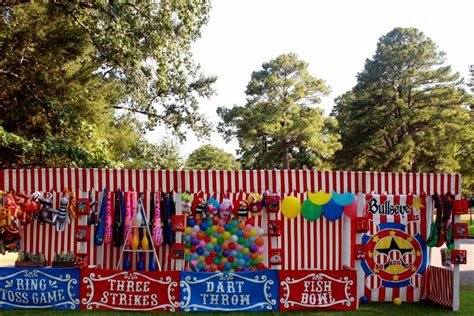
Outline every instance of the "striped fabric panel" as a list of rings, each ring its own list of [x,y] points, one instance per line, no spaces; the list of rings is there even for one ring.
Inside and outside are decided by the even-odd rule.
[[[429,266],[425,272],[423,277],[422,294],[422,298],[433,302],[440,305],[450,308],[452,308],[453,302],[453,270],[442,267]]]

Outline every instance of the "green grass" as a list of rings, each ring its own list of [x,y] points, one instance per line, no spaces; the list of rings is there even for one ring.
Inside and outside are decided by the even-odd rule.
[[[234,313],[230,312],[226,313],[192,313],[199,316],[210,314],[214,316],[222,315],[229,316],[276,316],[281,315],[296,316],[301,315],[308,316],[313,315],[317,316],[330,315],[399,315],[407,316],[416,315],[442,315],[451,314],[449,310],[436,306],[427,302],[420,303],[408,303],[397,306],[390,303],[370,303],[362,306],[358,311],[352,312],[337,311],[333,312],[322,311],[292,312],[281,312],[277,313],[267,312],[244,312]],[[136,316],[138,312],[122,312],[118,313],[114,311],[67,311],[45,310],[0,310],[0,315],[11,316],[36,315],[34,316],[49,315],[77,315],[78,312],[82,316],[105,316],[118,315],[122,316],[131,315]],[[452,314],[454,315],[474,315],[474,286],[461,286],[460,297],[460,311]],[[158,316],[165,315],[176,315],[176,313],[146,313],[149,315],[153,314]]]

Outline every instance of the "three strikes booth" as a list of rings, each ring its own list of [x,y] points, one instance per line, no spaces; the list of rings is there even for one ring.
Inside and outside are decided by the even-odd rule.
[[[424,298],[453,310],[459,309],[459,264],[466,263],[466,253],[459,249],[459,239],[464,237],[459,216],[467,209],[461,198],[461,176],[457,174],[364,172],[301,170],[241,170],[237,171],[88,169],[82,168],[0,170],[0,190],[4,191],[4,209],[9,211],[10,223],[0,224],[0,241],[6,249],[17,247],[21,253],[17,267],[0,268],[0,308],[37,308],[166,311],[222,311],[309,310],[328,309],[355,310],[361,302],[390,301],[416,302]],[[451,248],[451,269],[430,266],[430,253],[445,245]],[[12,205],[31,209],[29,220],[21,220],[26,212],[15,213]],[[4,228],[16,221],[20,223],[16,238]],[[18,200],[18,194],[32,199],[23,203],[6,200],[7,193]],[[27,263],[32,257],[43,258],[37,266]],[[37,191],[40,196],[36,209],[31,206]]]

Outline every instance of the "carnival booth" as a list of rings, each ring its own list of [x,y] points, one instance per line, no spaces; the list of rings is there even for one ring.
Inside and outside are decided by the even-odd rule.
[[[459,264],[466,263],[466,252],[459,249],[459,238],[465,238],[464,226],[459,223],[459,215],[468,208],[460,197],[462,177],[458,174],[396,173],[296,170],[185,171],[104,169],[44,169],[2,170],[0,174],[3,206],[0,219],[0,251],[19,250],[16,267],[0,268],[0,308],[48,308],[165,311],[199,311],[323,309],[357,309],[360,303],[375,301],[415,302],[424,298],[457,311],[459,305]],[[452,269],[430,266],[431,248],[446,245],[451,251]]]

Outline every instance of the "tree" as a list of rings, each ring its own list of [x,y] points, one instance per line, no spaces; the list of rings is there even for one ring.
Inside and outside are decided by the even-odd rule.
[[[181,139],[185,138],[184,126],[202,136],[209,135],[210,125],[198,110],[198,97],[206,97],[213,93],[211,86],[215,78],[205,76],[193,61],[190,46],[199,35],[201,26],[207,22],[210,5],[206,0],[192,3],[167,0],[158,2],[104,2],[48,1],[0,8],[0,119],[4,139],[0,143],[2,149],[0,165],[4,167],[23,167],[43,165],[58,166],[94,166],[107,167],[124,165],[120,159],[142,136],[144,132],[160,124],[173,129]]]
[[[222,170],[234,170],[239,169],[240,166],[233,155],[224,151],[224,150],[209,144],[207,144],[198,148],[191,153],[185,163],[185,168],[192,169],[196,169],[207,170],[211,169]]]
[[[164,139],[158,143],[150,143],[144,139],[140,139],[136,144],[134,149],[130,151],[129,155],[125,160],[125,168],[137,168],[148,169],[152,168],[172,170],[177,170],[181,168],[183,164],[182,159],[180,155],[178,142],[172,139]]]
[[[330,126],[335,122],[330,118],[324,118],[322,110],[313,106],[320,102],[320,97],[328,93],[329,89],[325,82],[309,74],[307,63],[298,59],[297,54],[284,54],[262,65],[262,69],[253,72],[246,89],[247,101],[244,106],[235,106],[231,108],[219,107],[217,111],[223,123],[219,126],[219,130],[227,141],[236,138],[240,146],[241,160],[245,168],[262,168],[316,167],[323,167],[339,146],[336,135],[330,132]]]
[[[335,154],[336,164],[339,168],[397,171],[451,172],[460,170],[460,156],[466,154],[467,145],[473,143],[473,123],[466,105],[471,99],[464,89],[458,73],[453,73],[450,66],[445,65],[445,53],[438,50],[436,44],[421,32],[413,28],[396,28],[380,38],[374,57],[366,60],[364,70],[357,75],[357,86],[336,99],[336,105],[332,114],[338,120],[343,148]]]

